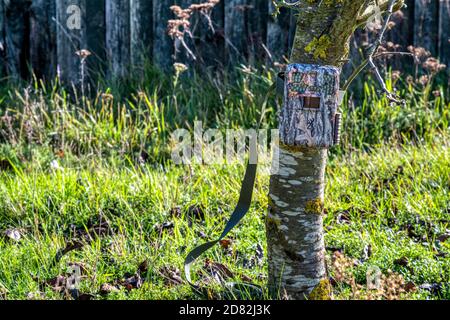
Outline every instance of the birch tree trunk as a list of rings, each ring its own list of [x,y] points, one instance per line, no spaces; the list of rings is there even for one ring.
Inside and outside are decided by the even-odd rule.
[[[114,78],[119,77],[123,77],[127,75],[131,63],[130,56],[130,0],[106,0],[106,38],[107,56],[109,63],[109,76]]]
[[[329,299],[331,294],[325,264],[325,250],[323,234],[323,220],[325,176],[327,157],[327,149],[303,147],[295,143],[295,130],[285,130],[285,125],[301,127],[297,120],[288,118],[291,112],[281,112],[280,121],[280,132],[284,132],[280,137],[279,172],[271,176],[269,196],[269,210],[267,220],[267,232],[269,275],[269,287],[273,294],[289,299]],[[297,27],[290,62],[295,63],[328,65],[341,68],[348,55],[350,38],[357,24],[358,17],[364,14],[368,2],[364,0],[344,0],[331,3],[322,1],[318,4],[310,5],[310,1],[298,2]],[[282,108],[290,108],[286,105]]]

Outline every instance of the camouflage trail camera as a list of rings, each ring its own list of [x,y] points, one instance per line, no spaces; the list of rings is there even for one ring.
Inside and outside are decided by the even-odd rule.
[[[341,115],[337,113],[339,97],[339,83],[340,71],[337,67],[305,64],[291,64],[287,67],[285,78],[284,97],[285,95],[284,105],[281,112],[280,123],[280,137],[282,144],[294,146],[302,146],[316,148],[328,148],[339,143]]]

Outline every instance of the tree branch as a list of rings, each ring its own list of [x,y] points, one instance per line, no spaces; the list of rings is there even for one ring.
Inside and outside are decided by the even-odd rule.
[[[389,11],[390,4],[390,0],[377,0],[379,1],[374,1],[378,3],[376,3],[370,6],[364,11],[362,15],[358,17],[356,25],[358,27],[364,24],[372,17],[378,12],[385,13]],[[402,8],[404,4],[404,0],[396,0],[393,7],[392,12],[394,12],[401,9]]]
[[[288,2],[287,0],[272,0],[273,5],[275,9],[274,15],[278,15],[279,13],[279,9],[283,7],[300,11],[306,10],[305,11],[311,10],[315,7],[310,4],[309,4],[304,1],[300,0],[292,2]]]
[[[346,82],[342,87],[342,90],[345,91],[348,89],[351,84],[356,78],[364,69],[369,63],[369,59],[367,58],[358,66],[348,78]],[[382,52],[384,53],[380,53],[373,56],[373,60],[383,56],[394,55],[401,55],[414,57],[415,56],[411,53],[407,52]]]
[[[388,90],[385,84],[384,80],[381,76],[379,71],[373,60],[381,54],[375,55],[381,45],[386,31],[392,15],[394,11],[394,8],[398,0],[389,0],[387,10],[387,16],[376,40],[369,48],[367,57],[357,69],[353,73],[349,78],[342,88],[345,91],[360,72],[368,65],[369,65],[375,74],[376,78],[380,84],[382,88],[382,90],[390,101],[398,104],[402,102],[396,95]]]

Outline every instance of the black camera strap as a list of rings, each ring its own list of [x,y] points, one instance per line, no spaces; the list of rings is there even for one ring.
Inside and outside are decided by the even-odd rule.
[[[248,162],[245,175],[243,180],[239,199],[237,205],[234,210],[220,237],[216,240],[204,243],[191,251],[187,256],[184,263],[185,276],[189,284],[196,289],[199,287],[192,283],[191,275],[191,268],[196,259],[208,250],[225,238],[228,234],[245,216],[248,212],[250,208],[252,200],[253,191],[255,183],[257,170],[257,161],[252,161],[251,156]],[[236,285],[232,284],[233,288]],[[256,150],[254,150],[254,151],[256,155]]]

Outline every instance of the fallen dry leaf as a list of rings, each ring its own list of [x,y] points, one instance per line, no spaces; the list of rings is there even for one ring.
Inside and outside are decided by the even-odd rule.
[[[223,249],[227,250],[231,247],[232,243],[232,240],[230,239],[224,239],[220,241],[220,245]]]
[[[252,278],[248,277],[250,276],[245,275],[241,275],[240,278],[242,281],[250,283],[253,282]]]
[[[188,215],[190,218],[199,220],[204,221],[205,219],[205,214],[204,210],[201,206],[197,205],[193,205],[188,208]]]
[[[124,280],[120,282],[120,286],[121,285],[126,288],[126,290],[130,291],[132,290],[141,288],[143,284],[143,280],[139,272],[134,275],[126,275]]]
[[[182,214],[182,210],[181,207],[177,207],[179,206],[172,208],[169,213],[172,218],[180,218]]]
[[[44,282],[45,284],[46,285],[50,287],[53,291],[60,293],[64,292],[66,289],[67,279],[66,277],[62,275],[59,275],[54,278],[48,280]]]
[[[138,270],[141,274],[144,274],[148,272],[149,264],[148,266],[148,261],[146,260],[144,261],[139,265]]]
[[[27,295],[27,300],[41,300],[45,299],[45,294],[42,292],[39,291],[35,292],[29,292]]]
[[[411,281],[407,283],[404,286],[404,290],[409,293],[414,292],[418,291],[417,290],[417,289],[416,285],[412,282]]]
[[[218,276],[223,279],[231,278],[235,278],[233,273],[228,267],[223,264],[206,259],[204,265],[205,269],[215,277]]]
[[[440,242],[444,242],[448,240],[449,238],[450,240],[450,231],[447,231],[447,232],[437,237],[437,240]]]
[[[0,300],[6,300],[7,298],[8,291],[4,288],[0,287]]]
[[[64,150],[60,149],[61,150],[58,150],[55,154],[57,157],[61,159],[65,157],[65,153]]]
[[[73,296],[74,300],[83,301],[89,301],[94,299],[95,297],[94,295],[90,294],[82,293],[78,293],[78,295],[77,296]]]
[[[351,222],[350,216],[348,211],[343,211],[345,212],[340,212],[337,216],[337,223],[340,224],[350,224]]]
[[[159,271],[160,274],[163,278],[166,286],[175,286],[183,284],[184,281],[181,277],[181,273],[179,269],[174,267],[167,266],[163,266]]]
[[[100,288],[100,294],[103,295],[107,295],[112,293],[116,293],[120,291],[120,290],[117,286],[106,283],[104,284],[102,284]]]
[[[162,235],[163,232],[169,232],[173,231],[173,230],[175,226],[173,222],[166,222],[164,223],[155,225],[154,229],[156,230],[159,235]]]
[[[405,267],[407,267],[409,263],[409,261],[407,257],[401,257],[401,258],[394,260],[394,265]]]
[[[439,283],[435,283],[429,284],[431,283],[425,283],[421,285],[420,284],[419,289],[429,291],[431,294],[436,295],[440,295],[442,290],[442,285]]]
[[[8,229],[4,231],[4,235],[10,240],[17,242],[21,241],[22,235],[23,230],[15,228],[12,229]]]
[[[6,171],[13,170],[13,166],[11,165],[10,161],[4,159],[0,159],[0,171]]]
[[[79,262],[68,262],[68,267],[73,268],[75,268],[79,270],[82,276],[83,275],[87,274],[87,269],[86,264]]]
[[[264,255],[264,251],[262,245],[258,243],[256,247],[256,252],[255,257],[258,265],[262,265],[263,263]]]
[[[73,238],[67,241],[66,247],[58,251],[54,259],[53,264],[54,265],[58,263],[64,255],[74,250],[81,249],[85,245],[91,243],[95,238],[109,235],[113,233],[113,231],[108,222],[101,214],[100,219],[100,223],[94,224],[86,230],[86,228],[72,228]]]

